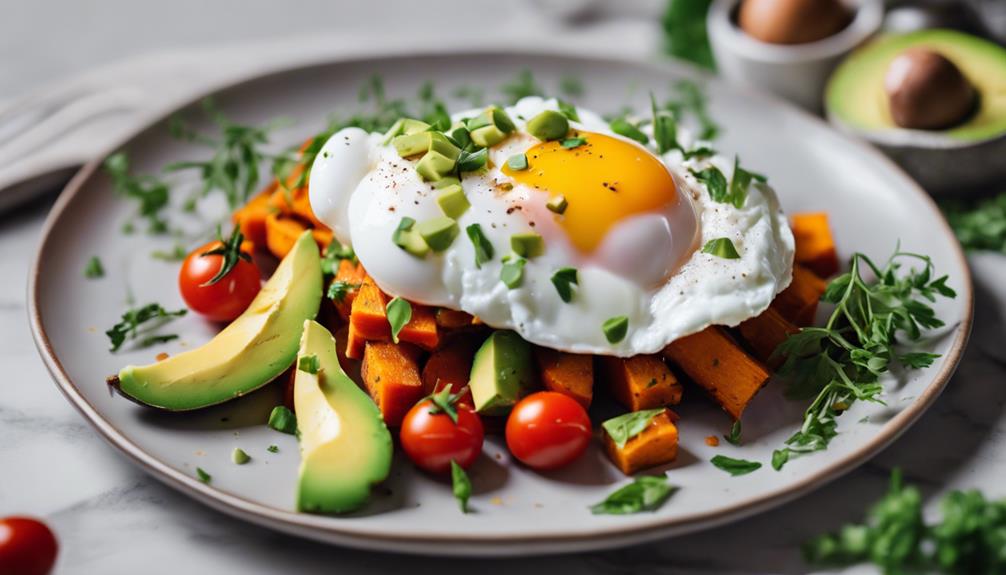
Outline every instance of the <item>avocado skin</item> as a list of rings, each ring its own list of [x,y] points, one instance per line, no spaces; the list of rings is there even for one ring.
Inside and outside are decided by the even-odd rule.
[[[288,369],[296,357],[303,321],[316,317],[322,297],[322,276],[319,250],[310,233],[305,231],[243,314],[204,345],[155,363],[143,366],[127,366],[120,370],[115,387],[121,394],[143,405],[170,411],[188,411],[219,404],[251,392],[265,385]]]
[[[952,30],[926,30],[900,35],[887,36],[863,46],[838,67],[829,81],[825,94],[826,114],[830,122],[843,131],[874,144],[893,159],[928,191],[935,195],[948,194],[960,195],[1006,179],[1006,162],[1000,161],[1006,154],[1006,49],[982,39]],[[883,82],[889,64],[897,55],[914,46],[936,51],[951,59],[963,72],[979,93],[975,112],[958,125],[946,130],[913,130],[898,128],[891,117]]]
[[[330,332],[315,321],[307,320],[304,325],[298,358],[312,355],[318,358],[319,371],[314,374],[298,370],[294,382],[294,404],[298,417],[299,438],[302,458],[299,474],[297,501],[297,510],[314,513],[345,513],[359,509],[368,501],[372,486],[386,479],[390,471],[393,451],[392,438],[374,401],[342,370],[336,351],[336,343]]]
[[[534,382],[534,373],[531,363],[531,346],[517,334],[511,331],[496,331],[485,341],[475,354],[471,371],[470,386],[476,409],[479,413],[494,415],[502,414],[509,410],[526,390],[532,387]]]

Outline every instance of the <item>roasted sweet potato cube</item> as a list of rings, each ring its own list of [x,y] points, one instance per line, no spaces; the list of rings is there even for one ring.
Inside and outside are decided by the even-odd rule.
[[[619,402],[631,411],[636,411],[678,404],[681,399],[683,388],[677,378],[660,357],[652,355],[641,355],[628,358],[606,357],[599,357],[603,371],[613,395]]]
[[[792,216],[791,223],[795,241],[795,262],[804,265],[823,278],[827,278],[835,274],[839,270],[839,265],[835,242],[830,229],[827,213],[821,212],[815,213],[799,213]]]
[[[400,425],[406,413],[423,395],[423,388],[420,376],[418,362],[420,354],[418,349],[408,344],[395,344],[388,342],[371,342],[366,343],[361,373],[365,387],[379,408],[387,425],[392,426]]]
[[[360,357],[355,359],[347,356],[349,337],[349,325],[347,324],[332,332],[333,336],[336,341],[336,348],[337,354],[340,364],[344,371],[351,379],[359,384],[362,384],[361,373],[361,362],[363,351],[360,352]]]
[[[297,240],[303,232],[307,229],[305,225],[298,220],[284,217],[274,213],[268,213],[266,220],[266,244],[270,252],[277,258],[283,258],[290,251]]]
[[[345,352],[347,357],[351,359],[359,360],[363,359],[367,340],[358,333],[354,325],[350,323],[347,330],[347,338]]]
[[[431,354],[422,371],[423,395],[429,395],[448,386],[453,394],[459,392],[469,384],[471,369],[475,353],[481,342],[476,338],[453,338],[450,342]],[[473,405],[470,393],[461,400],[469,405]]]
[[[473,325],[474,317],[466,312],[447,308],[436,308],[436,321],[438,326],[444,329],[459,329]]]
[[[269,187],[253,198],[245,205],[234,212],[231,220],[237,225],[247,241],[251,242],[255,249],[267,249],[267,234],[266,221],[270,213],[269,200],[273,188]]]
[[[589,355],[567,353],[545,348],[536,347],[534,351],[543,386],[548,390],[564,394],[573,398],[585,408],[589,408],[593,395],[594,374],[593,357]]]
[[[363,283],[368,276],[363,266],[358,263],[347,259],[339,261],[339,266],[332,282],[343,282],[348,287],[344,291],[341,299],[334,300],[335,307],[340,317],[344,320],[348,321],[352,310],[352,305]]]
[[[607,454],[614,464],[627,476],[643,469],[669,463],[675,459],[678,451],[678,430],[668,411],[664,412],[656,415],[642,432],[628,440],[623,447],[619,447],[608,434],[604,433],[604,443]]]
[[[794,265],[792,282],[786,289],[777,295],[771,306],[777,311],[788,321],[800,327],[810,326],[814,323],[819,301],[827,286],[827,282],[806,267],[799,265]]]
[[[798,332],[799,328],[788,321],[777,311],[771,307],[759,315],[743,322],[736,329],[758,359],[774,369],[781,364],[784,358],[774,355],[775,350],[791,335]]]
[[[761,362],[747,354],[729,335],[722,327],[712,326],[700,332],[677,340],[666,347],[662,353],[694,382],[701,387],[735,420],[739,419],[747,405],[770,378],[770,372]]]
[[[399,340],[415,344],[427,350],[433,350],[438,346],[440,339],[434,309],[430,307],[411,303],[412,311],[412,316],[410,320],[402,329],[399,334]]]
[[[349,322],[354,326],[356,334],[369,341],[387,341],[391,339],[391,329],[387,317],[387,305],[390,300],[368,276],[363,282],[353,302]],[[399,340],[416,344],[426,349],[433,349],[439,344],[439,334],[433,309],[426,306],[412,304],[412,318],[399,333]]]

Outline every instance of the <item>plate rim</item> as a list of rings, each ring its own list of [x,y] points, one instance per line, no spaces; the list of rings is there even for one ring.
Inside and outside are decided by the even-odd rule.
[[[938,219],[944,236],[953,238],[951,252],[963,272],[957,294],[966,307],[942,366],[915,400],[882,425],[870,440],[847,455],[797,481],[719,510],[658,517],[631,525],[612,524],[582,532],[558,532],[544,536],[473,534],[386,533],[378,529],[354,527],[351,519],[336,521],[327,516],[316,516],[275,508],[201,483],[146,452],[100,413],[85,397],[62,366],[43,326],[39,281],[52,233],[69,207],[105,159],[97,157],[83,166],[64,188],[45,219],[28,276],[28,320],[35,346],[58,389],[101,437],[154,478],[219,511],[256,524],[321,541],[374,550],[392,550],[382,544],[394,545],[394,550],[422,554],[477,556],[560,552],[587,548],[594,549],[617,547],[701,530],[744,518],[791,501],[850,472],[887,447],[928,410],[947,385],[959,363],[972,333],[974,294],[971,271],[962,248],[942,214]],[[176,112],[208,96],[272,77],[340,64],[348,65],[408,59],[537,56],[626,65],[700,77],[703,81],[742,94],[762,105],[785,108],[790,113],[833,132],[861,154],[885,165],[933,212],[940,213],[934,199],[882,152],[841,132],[823,120],[776,98],[736,85],[688,65],[672,60],[657,61],[552,48],[533,50],[510,50],[493,47],[462,50],[394,50],[373,55],[354,55],[320,58],[273,68],[214,88],[137,127],[112,147],[116,150]],[[469,548],[443,549],[443,544],[472,544]]]

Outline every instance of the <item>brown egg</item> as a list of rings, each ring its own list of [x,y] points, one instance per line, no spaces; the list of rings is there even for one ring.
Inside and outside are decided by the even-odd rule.
[[[938,52],[924,48],[910,48],[891,61],[885,76],[885,90],[888,97],[892,119],[898,126],[909,129],[936,130],[948,128],[960,123],[972,113],[976,100],[975,88],[954,63]]]
[[[818,41],[836,34],[848,25],[851,19],[850,10],[839,0],[742,0],[738,15],[738,23],[741,29],[754,38],[767,43],[778,44],[800,44]]]

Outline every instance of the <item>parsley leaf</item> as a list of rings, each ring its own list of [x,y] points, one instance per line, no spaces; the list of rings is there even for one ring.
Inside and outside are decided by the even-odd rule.
[[[575,268],[565,267],[555,271],[551,277],[551,281],[563,302],[568,303],[573,300],[573,292],[572,285],[578,285],[578,272]]]
[[[624,117],[619,117],[612,120],[609,124],[610,129],[615,133],[633,140],[643,145],[649,144],[649,137],[635,124]]]
[[[87,263],[84,270],[84,276],[88,279],[98,279],[104,277],[105,273],[102,263],[98,256],[92,256]]]
[[[682,149],[677,140],[677,123],[673,115],[666,111],[658,108],[655,98],[651,92],[650,96],[653,119],[653,131],[658,153],[663,154],[674,149]]]
[[[834,311],[824,327],[806,327],[786,339],[775,351],[775,355],[786,358],[778,374],[788,382],[788,395],[795,399],[814,398],[805,412],[803,425],[773,456],[773,467],[778,470],[793,456],[826,449],[831,439],[837,435],[837,417],[858,400],[883,403],[880,377],[889,371],[893,362],[909,368],[927,367],[937,358],[935,354],[913,352],[903,353],[897,342],[902,335],[909,342],[920,340],[924,331],[944,326],[930,305],[938,296],[953,298],[957,294],[946,285],[947,275],[933,280],[934,270],[931,258],[898,249],[881,268],[862,253],[852,255],[850,271],[833,279],[828,285],[822,300],[835,305]],[[903,271],[905,260],[920,262],[922,267]],[[863,273],[871,273],[875,279],[869,283]]]
[[[151,234],[161,234],[167,232],[168,225],[162,213],[169,202],[169,186],[164,182],[150,175],[131,175],[129,160],[125,152],[118,152],[108,157],[103,164],[105,171],[111,179],[114,191],[120,196],[137,201],[137,216],[147,221],[147,232]],[[134,227],[131,222],[127,222],[124,227],[124,231],[131,232]]]
[[[399,297],[395,297],[387,304],[386,309],[387,316],[391,329],[391,333],[394,343],[399,343],[399,335],[404,326],[412,319],[412,308],[409,302]]]
[[[472,485],[470,480],[463,468],[452,459],[451,463],[452,491],[459,504],[462,513],[468,513],[468,503],[472,490]]]
[[[667,53],[678,58],[692,62],[702,67],[712,70],[716,68],[706,29],[706,15],[713,0],[671,0],[663,17],[663,27],[665,35]]]
[[[976,202],[948,202],[942,205],[946,217],[962,246],[968,250],[985,250],[1006,253],[1006,191],[996,196]]]
[[[741,421],[737,419],[732,426],[729,434],[723,436],[727,442],[738,447],[741,443],[741,438],[742,428]]]
[[[735,156],[734,171],[730,184],[730,188],[729,195],[731,203],[738,208],[743,207],[747,197],[748,191],[752,182],[767,183],[767,178],[760,174],[743,169],[740,165],[739,157]]]
[[[691,170],[689,171],[697,180],[706,186],[712,200],[721,203],[728,203],[729,201],[727,180],[721,171],[714,166],[711,165],[698,172]]]
[[[711,459],[711,463],[718,468],[728,473],[732,476],[742,476],[753,472],[761,468],[762,464],[759,462],[733,458],[722,455],[716,455]]]
[[[486,237],[481,228],[480,224],[475,223],[466,227],[466,233],[474,247],[476,267],[480,269],[483,264],[492,260],[494,253],[494,249],[490,240]]]
[[[356,258],[355,253],[351,247],[343,245],[334,239],[326,248],[322,256],[321,265],[323,274],[330,276],[334,276],[338,271],[340,261],[345,260],[356,263]]]
[[[624,448],[627,442],[644,431],[655,417],[664,411],[664,407],[627,413],[607,420],[602,423],[602,427],[615,444],[620,448]]]
[[[327,293],[327,297],[337,303],[342,303],[350,292],[359,288],[363,284],[359,283],[353,283],[342,280],[337,280],[330,283]]]
[[[605,514],[616,515],[631,514],[646,511],[655,511],[666,501],[678,487],[668,484],[666,476],[655,476],[643,475],[636,478],[630,483],[618,489],[612,493],[603,501],[591,507],[591,512],[596,515]]]
[[[208,484],[212,481],[212,476],[200,467],[196,467],[196,474],[199,481]]]
[[[205,287],[213,285],[217,283],[225,277],[237,266],[240,261],[251,262],[251,257],[246,253],[242,251],[242,245],[244,237],[239,228],[235,227],[230,237],[225,240],[222,236],[219,229],[217,231],[218,240],[222,245],[218,247],[200,254],[200,257],[217,256],[221,256],[222,260],[220,268],[216,274],[208,281],[200,285],[200,287]]]
[[[175,339],[177,335],[147,335],[152,331],[175,318],[185,316],[188,310],[183,309],[172,311],[167,310],[157,303],[151,303],[144,306],[127,310],[122,316],[120,321],[104,333],[110,338],[111,347],[110,351],[114,352],[120,349],[127,339],[135,340],[139,338],[138,347],[143,348]]]

